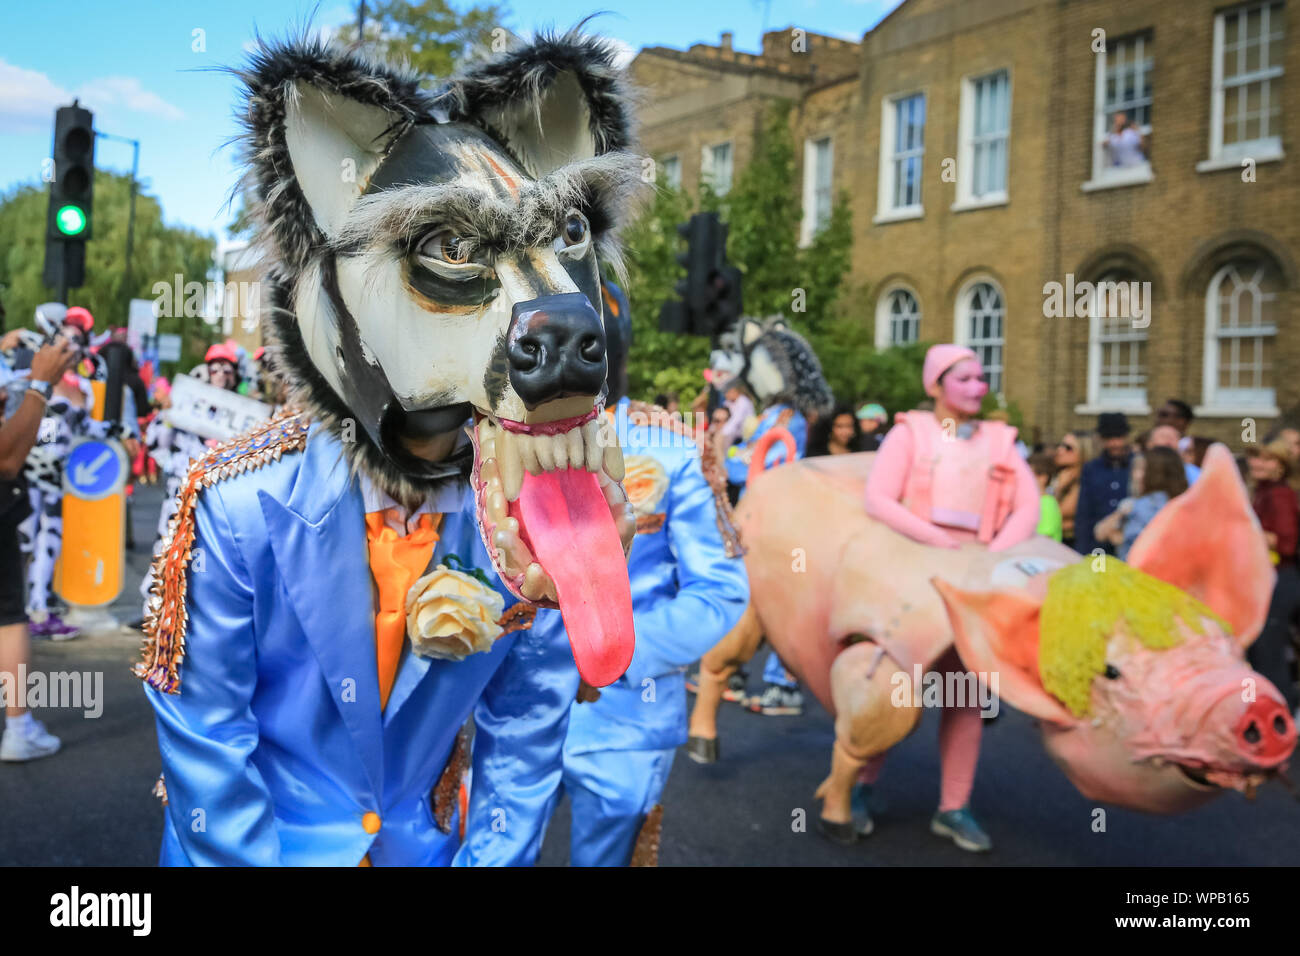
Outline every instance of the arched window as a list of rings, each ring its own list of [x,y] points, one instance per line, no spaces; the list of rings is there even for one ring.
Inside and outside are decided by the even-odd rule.
[[[876,314],[876,343],[878,348],[885,348],[917,341],[919,337],[920,309],[917,297],[910,289],[899,287],[886,292],[878,300]]]
[[[1276,270],[1264,259],[1239,259],[1228,263],[1214,274],[1207,287],[1204,374],[1204,405],[1225,410],[1265,413],[1276,408],[1274,367],[1277,332],[1277,295],[1280,283]]]
[[[1145,414],[1147,407],[1147,332],[1151,320],[1150,285],[1142,283],[1131,273],[1116,271],[1105,274],[1096,284],[1093,306],[1089,311],[1088,405],[1112,409],[1129,409]]]
[[[991,393],[1003,392],[1003,360],[1005,321],[1005,301],[1000,289],[990,280],[982,279],[968,284],[957,297],[955,341],[971,348],[979,358],[988,377]]]

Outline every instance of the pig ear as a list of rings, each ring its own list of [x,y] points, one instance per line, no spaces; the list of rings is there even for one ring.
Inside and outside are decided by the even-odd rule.
[[[1231,453],[1223,444],[1214,444],[1207,451],[1200,476],[1190,489],[1163,507],[1136,539],[1126,563],[1179,588],[1205,603],[1229,624],[1239,642],[1246,647],[1257,637],[1266,619],[1275,577],[1264,537]]]
[[[969,670],[997,675],[999,696],[1018,710],[1035,717],[1063,725],[1072,725],[1078,722],[1042,685],[1038,670],[1039,618],[1041,603],[1027,595],[1004,590],[981,592],[962,591],[936,577],[930,580],[942,598],[952,625],[956,647],[963,663]]]

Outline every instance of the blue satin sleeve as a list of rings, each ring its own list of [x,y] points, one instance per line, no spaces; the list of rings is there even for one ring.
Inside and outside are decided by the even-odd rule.
[[[474,711],[475,731],[469,810],[464,841],[453,862],[454,866],[534,865],[556,800],[563,767],[563,747],[568,725],[569,710],[579,687],[579,677],[558,610],[541,610],[532,628],[522,632],[485,690]]]
[[[713,494],[703,475],[697,454],[685,455],[668,482],[666,528],[676,562],[677,592],[671,599],[658,602],[644,610],[633,610],[637,638],[634,655],[624,679],[637,688],[645,678],[654,678],[690,664],[715,645],[737,623],[749,600],[749,588],[743,560],[727,558],[716,520],[716,506]]]
[[[195,560],[188,574],[188,621],[180,694],[171,695],[144,688],[155,710],[160,752],[168,798],[167,813],[189,863],[196,865],[279,865],[280,847],[269,790],[250,758],[259,743],[259,728],[250,708],[257,674],[252,618],[253,588],[217,487],[204,491],[196,511]]]

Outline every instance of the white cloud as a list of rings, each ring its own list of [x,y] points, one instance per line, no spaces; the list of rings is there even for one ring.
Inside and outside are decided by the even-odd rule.
[[[124,76],[111,76],[89,81],[72,92],[60,86],[46,74],[14,65],[0,58],[0,131],[11,134],[37,131],[51,127],[53,111],[77,98],[89,109],[98,110],[110,107],[119,107],[132,112],[149,114],[170,120],[184,119],[184,112],[157,95],[143,88],[137,78]]]
[[[143,88],[137,78],[124,76],[109,76],[90,81],[78,89],[77,94],[91,109],[102,109],[106,107],[120,105],[131,111],[155,115],[168,120],[184,120],[184,113],[157,95]]]
[[[46,74],[12,65],[0,58],[0,130],[9,133],[31,132],[50,127],[54,109],[71,101],[72,95],[52,82]]]

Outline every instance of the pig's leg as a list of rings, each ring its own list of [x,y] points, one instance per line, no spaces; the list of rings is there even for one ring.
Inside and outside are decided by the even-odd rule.
[[[874,643],[864,641],[852,645],[838,655],[831,669],[831,690],[836,716],[836,738],[833,748],[830,774],[815,793],[823,801],[822,820],[832,825],[828,833],[847,833],[852,821],[851,792],[860,772],[871,758],[884,753],[914,729],[920,716],[920,708],[914,705],[910,693],[899,699],[895,674],[907,675]],[[900,686],[910,689],[910,677]]]
[[[697,762],[712,763],[718,759],[717,736],[717,714],[727,682],[734,673],[754,656],[762,640],[763,630],[754,607],[751,603],[734,628],[712,649],[701,658],[698,690],[689,723],[688,755]]]

